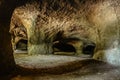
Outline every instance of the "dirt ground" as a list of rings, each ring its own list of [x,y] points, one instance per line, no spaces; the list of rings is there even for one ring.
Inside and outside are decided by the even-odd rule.
[[[36,55],[32,56],[25,54],[16,54],[14,55],[17,66],[18,64],[19,71],[18,69],[18,74],[14,76],[10,77],[10,79],[9,80],[120,80],[120,68],[109,64],[104,62],[94,60],[94,59],[83,57],[70,56],[52,55]],[[7,80],[8,79],[1,79],[3,80]]]

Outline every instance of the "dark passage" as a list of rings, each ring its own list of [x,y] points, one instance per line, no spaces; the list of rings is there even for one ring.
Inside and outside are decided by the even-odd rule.
[[[71,45],[64,43],[57,43],[53,45],[53,47],[59,49],[60,51],[67,52],[76,52],[75,48]]]
[[[19,41],[16,45],[16,49],[21,50],[27,50],[27,42],[29,41],[25,40],[23,40],[23,39]]]
[[[89,44],[84,44],[83,50],[82,50],[84,54],[88,54],[93,55],[95,47],[95,44],[93,43]]]

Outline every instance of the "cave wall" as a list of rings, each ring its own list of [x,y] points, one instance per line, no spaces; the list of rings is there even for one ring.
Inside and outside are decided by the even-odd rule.
[[[14,3],[14,1],[12,2],[13,1],[9,2],[12,4],[8,4],[5,0],[1,0],[0,3],[0,74],[7,73],[5,74],[9,73],[14,69],[15,65],[14,58],[13,59],[13,54],[11,53],[13,53],[11,45],[11,38],[9,32],[9,27],[10,17],[12,13],[13,9],[15,6],[13,3]]]
[[[28,36],[28,43],[30,43],[32,45],[48,42],[53,42],[56,35],[59,31],[63,31],[63,35],[61,36],[68,37],[75,37],[80,39],[89,40],[95,43],[96,45],[96,51],[99,50],[108,49],[112,46],[114,46],[113,42],[114,42],[117,40],[119,42],[118,38],[119,36],[119,18],[118,20],[119,12],[119,6],[116,5],[119,4],[118,0],[114,1],[108,0],[97,0],[99,1],[93,0],[89,0],[83,1],[85,0],[76,1],[72,0],[74,1],[65,0],[67,1],[49,1],[45,0],[47,1],[42,1],[37,3],[27,4],[18,8],[14,11],[11,23],[11,28],[10,30],[12,34],[15,30],[12,28],[14,28],[16,24],[20,30],[20,26],[23,27],[24,27],[28,30],[22,36],[27,35],[27,37],[25,36],[26,39]],[[35,49],[35,47],[32,48]]]
[[[74,38],[82,39],[82,43],[80,42],[73,44],[75,43],[69,43],[72,44],[79,50],[78,53],[81,53],[81,44],[83,47],[83,43],[84,41],[89,42],[89,40],[95,43],[96,45],[95,53],[99,52],[99,51],[103,50],[101,54],[100,52],[100,55],[96,55],[94,56],[95,58],[100,56],[106,54],[106,51],[104,50],[113,49],[119,47],[120,37],[120,27],[119,29],[120,23],[119,25],[120,19],[120,14],[119,16],[120,10],[120,5],[119,7],[120,1],[118,0],[113,1],[111,0],[77,0],[79,1],[73,0],[69,1],[69,0],[62,1],[50,0],[51,1],[47,0],[43,1],[40,1],[40,3],[33,3],[27,4],[23,6],[16,8],[13,14],[13,16],[11,24],[11,31],[14,26],[15,25],[19,26],[18,27],[22,25],[23,26],[27,29],[27,32],[26,33],[28,37],[29,49],[28,48],[30,54],[34,54],[35,53],[39,54],[43,52],[43,54],[50,53],[52,53],[53,52],[51,48],[52,44],[53,45],[52,41],[53,42],[56,35],[59,31],[63,32],[63,33],[62,37],[66,38],[76,37]],[[107,59],[107,56],[112,54],[113,53],[109,52],[106,57]],[[120,56],[120,55],[119,51],[117,51],[119,56]],[[45,44],[49,45],[50,42],[50,46],[46,46]],[[112,57],[109,58],[112,59]],[[108,60],[107,60],[108,62],[110,61]],[[16,20],[16,24],[15,22]],[[42,46],[42,50],[41,48]]]
[[[5,0],[0,0],[0,75],[5,74],[5,75],[11,73],[13,70],[14,72],[15,66],[15,64],[13,56],[13,52],[11,42],[11,36],[9,32],[10,20],[13,10],[18,6],[25,4],[27,1],[28,0],[23,1],[17,0],[9,0],[11,1]]]
[[[119,0],[116,0],[114,4],[114,0],[113,3],[112,1],[113,5],[111,8],[111,4],[107,3],[99,4],[99,2],[104,0],[80,0],[83,1],[83,5],[86,8],[81,7],[83,11],[88,9],[87,14],[88,12],[87,19],[94,27],[90,29],[90,35],[92,35],[93,36],[89,36],[90,39],[95,42],[98,46],[98,48],[101,44],[101,47],[96,49],[105,49],[107,44],[108,47],[110,43],[111,44],[112,44],[111,42],[116,40],[120,36],[110,37],[118,33],[119,36],[119,29],[119,28],[115,26],[119,26],[119,5]],[[13,56],[12,52],[13,54],[11,43],[11,38],[9,32],[10,19],[13,11],[16,8],[14,7],[20,6],[31,0],[26,0],[22,1],[18,0],[13,0],[9,1],[5,0],[1,0],[0,3],[0,73],[4,73],[9,72],[15,68],[15,64]],[[67,15],[66,14],[65,10],[68,9],[70,14],[74,12],[80,8],[77,6],[76,6],[79,1],[78,2],[76,1],[70,2],[67,0],[65,1],[74,7],[70,8],[69,7],[71,6],[67,6],[63,11],[65,15]],[[92,3],[95,4],[98,3],[97,5],[92,5],[89,12],[89,5],[84,5],[87,2],[91,5]],[[100,14],[98,14],[102,9],[104,11]],[[54,10],[56,10],[55,5],[53,6],[52,4]],[[49,2],[53,2],[56,0],[50,0],[52,1],[47,1]],[[110,40],[114,38],[116,39],[114,40]],[[105,12],[104,9],[107,9]],[[99,35],[93,35],[96,34],[96,33]],[[94,3],[92,2],[90,1],[94,1]],[[111,24],[108,23],[111,22]],[[75,4],[70,4],[73,3]],[[118,5],[114,5],[117,4],[118,4]],[[43,11],[44,13],[44,8]],[[97,15],[95,16],[96,13]],[[115,31],[117,32],[112,32]],[[110,34],[113,33],[115,34]],[[119,39],[118,42],[119,44]],[[48,0],[44,0],[46,1]],[[112,0],[108,0],[110,1]],[[65,5],[64,3],[63,5]],[[115,19],[115,23],[114,21]],[[118,23],[116,23],[117,21]],[[117,29],[118,31],[116,31]],[[101,35],[102,33],[102,37]],[[109,6],[106,6],[107,5]],[[102,16],[103,15],[105,16]],[[106,24],[107,23],[109,24]],[[111,26],[112,25],[114,26]]]
[[[81,54],[81,50],[84,44],[82,43],[88,43],[93,41],[89,40],[90,38],[89,31],[91,28],[91,26],[94,27],[89,23],[88,18],[87,20],[89,14],[86,14],[91,11],[92,7],[94,10],[96,6],[98,7],[100,3],[102,3],[103,0],[93,1],[95,0],[90,0],[70,1],[69,0],[63,1],[58,1],[54,0],[48,1],[50,0],[44,0],[46,1],[41,1],[27,4],[23,6],[16,8],[12,15],[11,22],[10,31],[13,36],[18,38],[14,39],[13,37],[13,44],[16,44],[16,42],[20,41],[16,39],[22,39],[26,38],[27,37],[23,35],[27,35],[28,43],[28,53],[31,54],[52,54],[53,52],[53,51],[52,47],[54,43],[52,43],[56,40],[57,34],[60,32],[64,32],[61,34],[63,35],[58,37],[67,38],[76,38],[80,41],[76,41],[76,43],[75,44],[69,43],[71,44],[76,48],[76,52]],[[21,35],[18,33],[20,33],[24,32],[26,33],[22,34],[23,38],[19,38],[21,36],[15,36],[17,35]],[[19,34],[17,34],[15,33],[17,29],[20,29],[16,32]],[[22,29],[25,28],[26,28],[26,32]],[[91,17],[90,21],[92,19]],[[95,40],[94,42],[96,43]],[[20,30],[21,28],[21,32]],[[78,44],[80,45],[77,45]]]

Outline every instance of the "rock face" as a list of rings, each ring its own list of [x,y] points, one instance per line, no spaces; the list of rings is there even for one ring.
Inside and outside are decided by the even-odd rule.
[[[11,73],[14,69],[15,68],[15,64],[13,56],[12,52],[13,53],[11,42],[10,40],[11,40],[9,32],[9,23],[11,14],[13,10],[14,5],[10,8],[11,9],[7,8],[7,6],[11,6],[11,4],[7,4],[4,0],[1,0],[0,3],[0,76]],[[10,12],[7,12],[8,11]]]
[[[28,49],[28,53],[31,54],[50,54],[54,53],[54,46],[58,47],[65,44],[74,47],[73,51],[79,56],[81,53],[92,54],[92,56],[94,51],[95,53],[100,50],[104,50],[112,48],[115,46],[114,42],[117,41],[119,46],[120,33],[118,32],[120,31],[119,24],[120,20],[119,19],[119,14],[120,12],[119,7],[120,1],[118,0],[114,1],[110,0],[82,0],[78,1],[76,0],[68,1],[70,0],[62,1],[64,0],[59,1],[55,0],[47,0],[45,1],[41,1],[30,3],[25,4],[27,5],[21,6],[19,7],[14,10],[11,20],[10,31],[12,35],[13,47],[22,39],[23,40],[27,40]],[[61,44],[58,46],[56,45]],[[108,55],[111,54],[110,52]],[[105,53],[107,52],[102,52]]]
[[[66,1],[61,0],[57,2],[57,0],[46,0],[46,2],[42,2],[41,0],[40,4],[34,3],[29,3],[25,6],[23,6],[16,8],[14,12],[11,20],[11,24],[10,31],[12,35],[12,40],[13,45],[18,45],[16,46],[17,48],[20,44],[21,45],[20,50],[22,46],[26,47],[27,40],[28,42],[28,46],[29,54],[40,54],[53,53],[54,49],[52,48],[57,45],[62,45],[60,46],[56,46],[61,48],[65,45],[71,47],[70,46],[74,47],[73,51],[79,54],[83,52],[87,54],[90,52],[93,52],[95,43],[96,47],[95,52],[97,52],[94,56],[94,58],[98,58],[101,60],[103,60],[116,65],[120,65],[120,61],[119,59],[120,55],[119,46],[119,17],[120,11],[119,4],[120,4],[119,0],[112,1],[108,0],[105,1],[101,0],[80,0],[82,1],[74,0],[64,0]],[[0,77],[2,73],[3,74],[7,74],[12,72],[16,67],[13,56],[12,46],[11,46],[9,30],[9,26],[11,15],[16,5],[23,5],[24,1],[28,1],[26,0],[19,2],[19,0],[12,0],[8,1],[4,0],[1,0],[0,3]],[[82,79],[85,78],[80,75],[84,75],[86,73],[91,73],[91,70],[96,70],[100,71],[106,69],[106,66],[105,66],[101,68],[101,66],[105,64],[103,64],[99,65],[98,61],[95,63],[91,63],[88,65],[84,65],[86,66],[83,71],[78,71],[78,73],[74,72],[74,76],[70,75],[66,75],[70,78],[75,79],[76,75],[80,76],[78,79]],[[115,70],[115,72],[111,71],[110,72],[107,77],[110,77],[112,75],[112,78],[117,76],[118,79],[114,80],[119,80],[119,77],[120,74],[118,70]],[[106,77],[107,73],[103,74],[98,72],[99,79],[107,79]],[[93,80],[93,76],[89,75],[91,76],[87,76],[88,80]],[[61,79],[66,79],[63,74],[63,76]],[[116,71],[117,75],[113,75]],[[98,50],[101,50],[102,48],[103,50],[99,52]],[[45,76],[45,80],[49,78],[48,77],[46,78]],[[43,79],[44,75],[43,77],[38,78]],[[107,67],[110,69],[110,66]],[[95,68],[97,65],[97,69]],[[1,80],[5,80],[7,79],[3,79]],[[31,76],[30,79],[32,79]],[[46,7],[41,7],[44,6]],[[72,64],[71,67],[73,66]],[[65,67],[64,68],[66,71]],[[59,74],[57,77],[58,78]],[[85,77],[86,80],[86,75]],[[56,80],[54,77],[53,78]]]
[[[17,5],[16,0],[7,1],[5,0],[0,0],[0,78],[2,75],[6,75],[13,72],[15,69],[15,64],[14,60],[12,47],[11,42],[11,38],[9,33],[10,19],[13,11],[16,6]],[[24,3],[22,2],[20,2],[19,5]]]
[[[24,1],[12,0],[8,1],[4,0],[0,0],[0,77],[3,75],[7,75],[11,73],[15,70],[16,66],[15,68],[15,62],[14,60],[12,47],[11,43],[11,39],[9,31],[10,21],[11,16],[14,9],[18,6],[22,5],[27,2],[26,0]]]
[[[57,43],[63,44],[67,44],[72,45],[75,49],[75,51],[77,54],[78,55],[82,53],[82,50],[84,46],[89,45],[91,49],[90,50],[92,54],[95,46],[94,42],[91,41],[93,40],[89,40],[89,33],[90,25],[88,21],[87,20],[87,16],[86,18],[87,13],[89,10],[84,11],[84,9],[85,8],[86,10],[88,6],[83,5],[84,2],[80,1],[81,2],[76,2],[74,3],[78,6],[72,5],[72,2],[68,1],[55,1],[55,2],[51,4],[52,0],[50,1],[43,2],[37,3],[30,3],[20,7],[16,8],[11,19],[11,24],[10,31],[12,35],[13,47],[22,39],[23,40],[28,40],[28,53],[31,54],[51,54],[55,51],[53,49],[54,43],[59,42]],[[85,1],[85,2],[86,5],[89,4],[91,6],[95,4],[94,0],[92,4],[91,5],[89,1]],[[98,0],[97,5],[99,2]],[[67,5],[66,7],[64,6]],[[83,8],[81,7],[85,7]],[[89,50],[88,51],[89,53]]]

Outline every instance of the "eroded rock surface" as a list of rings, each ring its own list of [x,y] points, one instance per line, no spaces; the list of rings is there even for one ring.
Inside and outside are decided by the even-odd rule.
[[[110,47],[117,38],[119,33],[118,34],[118,29],[119,23],[118,25],[119,19],[118,21],[119,13],[118,7],[119,6],[115,5],[120,3],[116,1],[109,1],[111,0],[106,1],[102,0],[94,1],[95,0],[85,1],[72,1],[74,2],[66,1],[54,1],[50,0],[52,1],[44,1],[36,3],[29,3],[24,6],[23,6],[16,8],[13,14],[11,21],[11,27],[10,31],[13,35],[13,43],[15,46],[17,42],[21,39],[26,40],[27,38],[28,42],[28,50],[29,54],[45,54],[50,53],[50,54],[54,52],[52,47],[54,43],[54,41],[62,41],[62,39],[72,39],[70,38],[76,39],[76,37],[79,41],[72,40],[76,43],[71,43],[75,48],[76,49],[76,53],[80,54],[82,49],[80,48],[84,46],[84,42],[92,42],[96,44],[96,51],[100,49],[106,49]],[[61,35],[58,36],[57,34],[60,33],[61,31]],[[14,37],[19,37],[17,38]],[[42,50],[45,49],[44,51]]]
[[[120,14],[120,5],[119,7],[120,1],[118,0],[113,1],[111,0],[81,0],[79,1],[73,0],[73,2],[68,0],[64,1],[59,1],[50,0],[46,1],[42,1],[38,2],[28,3],[26,5],[22,6],[19,7],[14,10],[11,20],[11,24],[10,31],[12,33],[13,39],[13,48],[21,39],[23,40],[27,40],[28,46],[28,54],[52,54],[55,52],[54,47],[56,43],[65,44],[70,45],[75,53],[79,55],[84,52],[88,53],[93,55],[93,52],[96,53],[95,59],[97,59],[99,56],[97,52],[99,52],[99,50],[103,50],[102,54],[101,52],[100,54],[106,55],[106,51],[105,50],[113,49],[117,47],[119,50],[120,33],[119,25],[120,19],[119,12]],[[107,59],[109,55],[112,55],[111,51],[107,53],[107,58],[105,58],[108,63],[112,57],[108,59]],[[88,45],[89,43],[90,45],[90,50],[89,47],[84,49],[84,46]],[[115,59],[119,62],[119,58]],[[120,56],[120,55],[119,51],[118,52],[118,56]],[[103,56],[102,60],[105,61]],[[117,41],[117,45],[116,47],[116,43]],[[94,47],[93,45],[94,43],[95,45]],[[95,50],[94,49],[95,46]]]
[[[88,11],[88,6],[85,6],[88,5],[92,7],[95,3],[94,1],[86,1],[85,0],[85,5],[83,5],[84,2],[82,1],[75,2],[76,6],[71,4],[73,3],[69,1],[55,1],[55,2],[51,4],[51,1],[45,2],[44,1],[37,4],[38,3],[27,4],[24,6],[23,6],[16,8],[13,14],[11,21],[11,27],[10,32],[12,33],[13,37],[13,47],[17,44],[20,39],[24,39],[24,41],[27,37],[28,43],[28,53],[31,54],[50,54],[54,52],[53,48],[54,42],[58,41],[59,42],[62,44],[68,44],[72,45],[75,49],[75,51],[77,54],[78,55],[82,53],[82,48],[83,48],[85,44],[91,44],[95,43],[93,41],[89,39],[89,31],[91,28],[91,26],[88,20],[87,21],[87,16],[86,16],[89,11],[91,11],[91,7]],[[98,1],[96,4],[96,5],[100,5],[98,4],[102,1]],[[90,53],[93,53],[93,49],[92,52]],[[66,7],[64,6],[67,5]],[[92,4],[90,3],[92,2]],[[20,29],[21,27],[21,31]],[[26,28],[26,32],[25,30]]]

